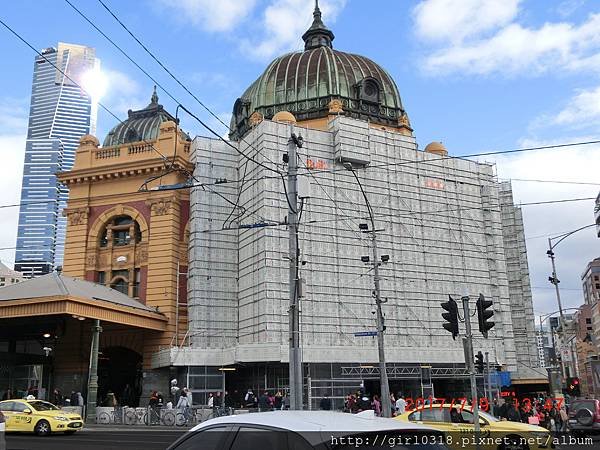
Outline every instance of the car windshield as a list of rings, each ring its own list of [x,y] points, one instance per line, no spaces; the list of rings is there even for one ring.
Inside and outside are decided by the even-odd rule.
[[[482,419],[483,418],[489,422],[499,422],[500,420],[493,416],[485,412],[481,411],[479,411],[479,415]]]
[[[56,406],[50,403],[42,401],[30,401],[29,404],[37,411],[45,411],[58,410],[60,409]]]

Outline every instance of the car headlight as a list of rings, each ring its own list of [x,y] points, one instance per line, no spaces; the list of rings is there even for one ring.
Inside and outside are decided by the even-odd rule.
[[[67,417],[61,416],[55,416],[54,419],[60,421],[68,421],[69,419]]]

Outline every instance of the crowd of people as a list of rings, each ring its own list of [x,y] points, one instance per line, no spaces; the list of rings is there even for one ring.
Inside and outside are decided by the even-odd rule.
[[[493,415],[502,420],[527,423],[540,426],[557,433],[566,432],[568,420],[568,415],[565,403],[559,403],[555,400],[551,399],[546,399],[542,397],[531,401],[524,401],[520,403],[514,398],[509,398],[501,405],[495,399],[492,411]]]
[[[373,410],[376,416],[383,416],[382,405],[380,397],[376,394],[371,396],[362,390],[360,390],[355,393],[350,393],[345,397],[343,411],[350,413],[356,413],[368,410]],[[405,413],[407,402],[401,392],[396,394],[390,393],[391,415],[392,417]]]

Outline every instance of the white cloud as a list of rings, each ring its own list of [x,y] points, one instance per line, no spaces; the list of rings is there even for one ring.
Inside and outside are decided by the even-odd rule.
[[[447,40],[455,42],[461,41],[466,37],[493,29],[499,26],[507,24],[515,18],[518,12],[520,0],[425,0],[418,4],[413,11],[417,35],[422,38],[436,41]]]
[[[548,235],[554,236],[594,222],[594,200],[587,201],[530,206],[524,206],[522,210],[524,219],[526,237],[536,237],[527,241],[528,256],[531,282],[533,288],[535,310],[550,312],[557,310],[555,295],[547,279],[550,273],[550,263],[546,255]],[[581,182],[598,182],[597,169],[600,165],[600,145],[581,147],[567,147],[563,149],[537,151],[496,157],[498,176],[502,179],[512,178],[519,179],[563,180]],[[562,298],[565,307],[576,307],[583,303],[580,276],[588,262],[600,255],[600,240],[596,237],[594,228],[589,228],[573,235],[563,241],[555,251]],[[594,186],[513,181],[513,190],[516,203],[574,198],[595,197],[598,193],[600,186]],[[524,140],[519,144],[525,147],[558,143]],[[570,138],[569,142],[590,140],[586,137]]]
[[[415,7],[414,16],[417,35],[427,41],[436,41],[425,56],[424,67],[427,72],[440,75],[456,72],[483,75],[494,73],[513,75],[517,73],[535,75],[553,70],[577,72],[583,70],[600,71],[600,14],[590,14],[584,22],[579,24],[568,22],[549,22],[537,27],[527,27],[518,23],[518,1],[502,2],[436,0],[425,0]],[[488,16],[492,8],[497,8],[497,16]]]
[[[576,95],[571,98],[565,108],[556,115],[552,121],[554,124],[565,125],[573,125],[581,127],[599,123],[600,117],[600,86],[590,90],[579,90]]]
[[[212,32],[224,32],[231,31],[251,13],[255,6],[257,0],[180,0],[175,2],[168,0],[161,0],[158,2],[170,11],[175,10],[182,20],[191,22],[194,25],[204,30]]]
[[[262,19],[261,33],[259,39],[247,39],[243,41],[242,49],[254,57],[262,60],[271,58],[275,55],[295,49],[300,48],[302,34],[306,31],[312,22],[312,14],[314,3],[303,0],[275,0],[265,9]],[[346,0],[329,0],[319,4],[322,14],[324,23],[329,26],[334,22],[337,16],[346,4]]]

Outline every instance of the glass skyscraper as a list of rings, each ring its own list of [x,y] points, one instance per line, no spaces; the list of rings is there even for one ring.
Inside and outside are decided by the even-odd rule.
[[[52,271],[54,267],[62,264],[66,226],[66,219],[61,215],[68,195],[68,190],[57,182],[56,173],[72,169],[79,140],[85,134],[95,134],[97,105],[80,87],[87,72],[98,69],[100,63],[95,57],[95,49],[79,45],[59,43],[57,48],[47,48],[41,52],[43,56],[35,56],[30,112],[26,145],[15,260],[15,270],[23,272],[25,276],[38,276]],[[57,70],[52,64],[61,69],[66,75]]]

